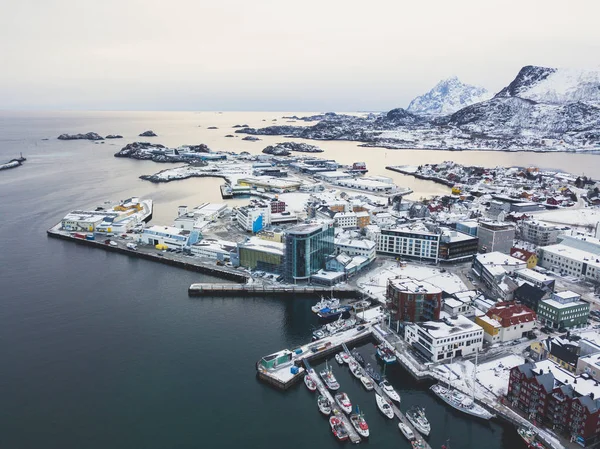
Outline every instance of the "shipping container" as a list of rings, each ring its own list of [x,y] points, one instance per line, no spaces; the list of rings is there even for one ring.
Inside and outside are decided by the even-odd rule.
[[[85,239],[86,237],[86,235],[82,233],[74,233],[74,237],[82,239]]]

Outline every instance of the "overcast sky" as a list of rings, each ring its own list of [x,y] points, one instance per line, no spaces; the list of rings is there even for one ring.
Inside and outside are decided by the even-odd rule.
[[[527,0],[300,0],[0,0],[0,109],[183,110],[225,110],[334,111],[383,110],[406,106],[413,97],[427,91],[441,79],[457,74],[461,80],[497,91],[511,81],[523,65],[596,68],[600,65],[600,0]]]

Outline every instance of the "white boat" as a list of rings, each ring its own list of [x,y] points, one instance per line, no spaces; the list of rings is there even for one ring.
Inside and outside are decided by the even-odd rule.
[[[321,300],[311,307],[311,309],[313,313],[317,313],[321,310],[325,308],[328,308],[333,309],[339,307],[340,304],[339,299],[333,298],[328,299],[324,298],[321,298]]]
[[[329,401],[325,396],[321,395],[319,395],[317,401],[320,412],[327,416],[330,415],[331,411],[331,405]]]
[[[392,385],[386,380],[383,380],[379,385],[387,396],[394,401],[399,402],[401,401],[400,395],[396,392]]]
[[[349,365],[351,373],[358,379],[361,379],[362,377],[362,371],[359,365],[355,362],[351,362]]]
[[[352,405],[347,394],[343,392],[336,394],[334,398],[336,402],[345,413],[351,413],[352,411]]]
[[[457,390],[452,390],[440,384],[435,384],[430,388],[433,393],[449,405],[455,409],[473,416],[488,420],[494,417],[495,415],[491,413],[481,406],[475,403],[472,398],[470,398]]]
[[[365,438],[369,437],[369,428],[367,423],[362,413],[352,413],[349,418],[351,423],[359,435]]]
[[[410,441],[414,439],[415,437],[414,432],[405,424],[401,422],[400,422],[398,426],[400,430],[406,438]]]
[[[347,440],[349,436],[345,426],[342,420],[336,416],[329,417],[330,426],[333,434],[338,440],[343,441]]]
[[[371,379],[367,376],[361,376],[360,379],[362,383],[366,390],[370,391],[374,389],[374,385]]]
[[[378,408],[384,415],[390,419],[394,419],[394,412],[388,401],[383,397],[376,393],[375,395]]]
[[[406,413],[406,416],[409,422],[415,427],[417,431],[426,436],[428,436],[431,430],[431,427],[425,415],[424,409],[415,406],[410,408]]]
[[[340,353],[340,354],[342,358],[343,363],[349,364],[351,359],[350,358],[349,354],[344,351]]]
[[[326,363],[326,368],[322,371],[320,373],[321,378],[322,378],[326,385],[330,390],[337,390],[341,387],[340,386],[332,372],[331,367],[329,367]]]
[[[343,365],[344,363],[344,361],[340,353],[336,353],[338,354],[335,354],[335,360],[339,363],[337,364]]]
[[[306,374],[304,378],[304,382],[306,386],[310,391],[314,391],[317,389],[317,385],[310,375],[311,374]]]
[[[356,312],[359,312],[366,309],[371,306],[371,301],[367,300],[362,300],[353,304],[353,307]]]

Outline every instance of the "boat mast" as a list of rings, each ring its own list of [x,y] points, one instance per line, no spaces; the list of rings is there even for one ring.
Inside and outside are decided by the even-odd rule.
[[[475,364],[473,373],[472,386],[471,393],[473,403],[474,401],[475,392],[476,384],[476,375],[478,363],[478,349],[476,349],[475,360]]]

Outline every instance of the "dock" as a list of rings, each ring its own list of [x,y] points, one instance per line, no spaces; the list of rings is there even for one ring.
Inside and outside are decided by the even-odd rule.
[[[373,379],[374,390],[375,392],[387,400],[387,401],[391,406],[397,419],[401,422],[408,426],[413,432],[415,436],[419,436],[417,439],[421,442],[424,449],[432,449],[428,443],[418,431],[408,420],[403,413],[398,407],[394,401],[389,400],[386,394],[377,383]],[[348,355],[351,361],[357,364],[363,376],[369,377],[363,368],[354,358],[351,353],[346,344],[342,344],[342,348]]]
[[[280,296],[284,295],[293,297],[302,296],[302,297],[323,295],[330,296],[332,294],[339,298],[357,298],[361,295],[355,288],[347,286],[329,287],[310,286],[300,285],[278,285],[250,284],[221,284],[195,283],[190,285],[188,292],[189,296],[205,296],[209,297],[230,296],[236,297],[247,296],[253,297]]]
[[[319,393],[328,399],[332,408],[332,413],[340,419],[344,425],[348,433],[349,438],[352,443],[357,444],[361,442],[361,438],[356,431],[354,427],[350,422],[347,416],[339,407],[337,403],[327,387],[323,383],[318,373],[313,370],[308,360],[304,358],[304,363],[307,372],[311,374],[311,378],[315,381]]]

